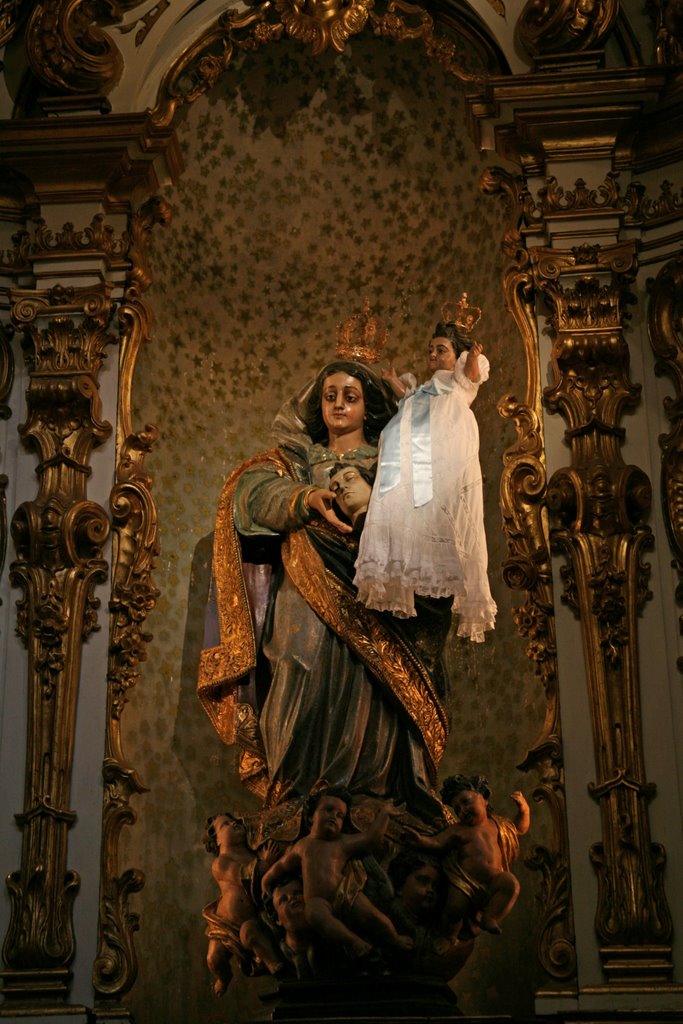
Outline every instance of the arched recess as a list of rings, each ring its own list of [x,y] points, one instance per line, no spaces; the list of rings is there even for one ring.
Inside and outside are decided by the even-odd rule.
[[[543,909],[538,927],[537,949],[544,973],[557,986],[571,985],[575,968],[554,641],[550,566],[543,507],[545,476],[540,408],[540,374],[532,280],[523,258],[519,234],[510,226],[504,239],[506,258],[512,261],[500,284],[501,310],[503,297],[514,318],[516,333],[506,316],[509,343],[518,347],[524,368],[523,381],[514,380],[514,393],[498,390],[499,412],[514,428],[516,439],[501,455],[500,498],[505,534],[504,580],[521,597],[521,604],[513,612],[516,629],[525,640],[527,653],[545,689],[546,717],[538,737],[531,737],[521,767],[538,771],[541,780],[533,795],[550,809],[550,835],[547,845],[537,845],[530,857],[530,865],[541,872]],[[276,45],[284,36],[283,25],[260,7],[215,23],[171,65],[162,81],[152,120],[167,128],[178,118],[178,111],[207,93],[209,102],[237,58],[245,70],[257,51]],[[368,12],[368,22],[377,37],[389,37],[391,46],[413,42],[458,80],[479,84],[491,66],[501,70],[501,58],[495,47],[480,48],[475,67],[463,67],[457,21],[451,13],[444,21],[454,33],[435,31],[431,17],[419,7],[396,2],[390,16]],[[131,565],[130,550],[138,550],[143,561],[137,601],[153,603],[155,586],[149,575],[155,542],[155,516],[148,473],[142,464],[152,441],[150,430],[136,435],[132,426],[120,440],[119,477],[138,487],[137,508],[150,529],[144,530],[128,512],[114,526],[120,550],[130,552],[115,568],[114,580],[124,582]],[[119,875],[117,867],[102,885],[101,920],[108,923],[101,931],[100,965],[109,969],[116,951],[117,969],[97,985],[103,1005],[123,995],[136,975],[131,926],[127,921],[127,872]],[[122,307],[126,341],[124,402],[119,422],[133,424],[133,364],[150,329],[147,315],[138,313],[136,301]],[[108,797],[115,812],[112,828],[105,836],[103,868],[116,863],[121,821],[125,821],[134,787],[120,772],[120,782]],[[500,193],[506,198],[512,223],[523,196],[521,183],[512,171],[492,170],[481,180],[482,193]],[[113,635],[111,679],[119,679],[128,655],[125,644]],[[131,599],[123,599],[123,626],[142,640],[142,624],[127,611]],[[118,715],[112,715],[115,757],[109,767],[113,777],[117,774],[116,757],[123,759]],[[149,206],[141,210],[137,223],[142,234],[155,220],[167,214]],[[321,38],[314,34],[303,41],[315,46]],[[471,38],[472,25],[464,25],[465,38]],[[487,244],[498,247],[498,239],[487,239]],[[333,51],[331,34],[325,45]],[[487,408],[493,413],[493,395]],[[131,459],[131,445],[138,453]],[[329,52],[323,58],[329,68]],[[522,759],[523,748],[514,751]]]

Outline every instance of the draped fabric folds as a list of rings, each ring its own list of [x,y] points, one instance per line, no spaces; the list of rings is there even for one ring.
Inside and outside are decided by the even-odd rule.
[[[222,740],[240,745],[240,768],[245,783],[272,805],[296,793],[303,795],[322,780],[361,792],[404,800],[415,814],[428,818],[441,808],[432,791],[448,734],[445,685],[440,656],[450,622],[450,602],[426,601],[416,620],[406,623],[359,605],[352,582],[357,542],[307,512],[302,497],[311,480],[320,486],[320,473],[329,472],[317,445],[307,449],[274,449],[246,462],[227,479],[219,504],[214,542],[213,585],[199,675],[199,697]],[[377,452],[366,447],[345,455],[345,461],[373,461]]]

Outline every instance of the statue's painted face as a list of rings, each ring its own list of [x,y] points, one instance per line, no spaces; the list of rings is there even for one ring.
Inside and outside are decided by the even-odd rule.
[[[412,912],[416,914],[432,909],[436,905],[438,893],[439,871],[434,865],[426,864],[418,868],[408,876],[400,890],[399,896],[402,903]]]
[[[325,379],[322,395],[322,412],[323,420],[331,435],[338,436],[364,429],[365,405],[363,389],[359,380],[342,371],[330,375]]]
[[[298,879],[294,879],[284,884],[275,888],[273,896],[273,907],[279,923],[288,931],[304,930],[307,926],[305,916],[305,907],[303,895],[303,882]]]
[[[371,486],[363,477],[356,466],[347,466],[337,471],[330,479],[330,489],[336,494],[338,503],[342,509],[350,518],[357,513],[367,509],[371,493]]]
[[[311,834],[318,838],[332,839],[341,833],[347,812],[347,804],[339,798],[334,796],[322,796],[312,815]]]
[[[428,350],[428,362],[429,368],[432,373],[438,370],[454,370],[456,362],[456,358],[455,351],[451,342],[448,338],[437,338],[430,339]]]
[[[226,842],[230,845],[240,845],[245,841],[246,835],[246,831],[243,822],[228,815],[217,815],[213,823],[217,841],[220,846],[221,841]]]
[[[473,790],[465,790],[456,794],[451,801],[451,806],[461,823],[468,825],[478,824],[486,820],[488,815],[487,802],[481,793]]]

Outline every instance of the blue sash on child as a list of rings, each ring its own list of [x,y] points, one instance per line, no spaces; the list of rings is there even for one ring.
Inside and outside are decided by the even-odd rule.
[[[426,384],[421,385],[406,401],[412,401],[411,412],[411,453],[414,507],[419,507],[429,502],[432,498],[432,463],[430,421],[430,408],[431,398],[439,395],[439,391],[433,379]],[[379,461],[381,471],[380,476],[380,497],[392,489],[400,482],[400,436],[405,403],[397,415],[389,422],[382,433]]]

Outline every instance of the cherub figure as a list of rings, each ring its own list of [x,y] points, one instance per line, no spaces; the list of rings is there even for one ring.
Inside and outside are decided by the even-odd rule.
[[[390,863],[388,869],[395,895],[389,912],[395,924],[415,937],[412,966],[418,971],[449,980],[461,970],[474,949],[474,939],[470,936],[464,941],[448,941],[439,934],[440,913],[444,903],[448,882],[437,861],[432,855],[413,850],[402,850]]]
[[[284,933],[281,945],[286,956],[292,960],[298,979],[313,976],[309,956],[313,941],[314,934],[306,918],[303,894],[303,881],[300,874],[286,874],[279,877],[273,886],[271,915]]]
[[[253,894],[261,870],[276,858],[275,846],[266,844],[264,861],[248,846],[245,827],[241,820],[226,812],[209,818],[205,834],[205,845],[208,852],[214,854],[211,871],[220,889],[220,898],[204,908],[203,914],[207,923],[206,933],[209,938],[207,963],[214,980],[214,993],[224,995],[232,975],[230,961],[233,955],[246,975],[256,973],[257,961],[262,962],[271,974],[279,974],[285,964],[274,940],[260,918]]]
[[[414,850],[402,850],[389,864],[388,873],[395,893],[390,912],[395,923],[411,934],[419,926],[433,926],[437,920],[439,906],[443,900],[446,881],[437,861],[433,856],[424,854]]]
[[[385,805],[367,830],[357,833],[343,833],[350,806],[350,793],[341,787],[329,787],[310,797],[307,809],[310,821],[310,832],[294,844],[265,874],[262,883],[264,892],[271,893],[281,877],[298,869],[302,872],[305,918],[314,932],[328,942],[340,946],[354,960],[370,958],[374,946],[358,933],[368,934],[376,944],[403,950],[412,949],[412,939],[399,935],[390,919],[375,906],[362,891],[366,874],[357,858],[380,847],[390,819],[398,813],[391,803]]]
[[[496,606],[491,595],[487,573],[488,556],[484,526],[482,474],[479,464],[479,436],[477,420],[469,407],[489,374],[489,365],[481,346],[453,323],[438,323],[428,346],[429,380],[417,388],[414,375],[399,376],[393,367],[382,375],[400,401],[398,411],[381,433],[377,474],[360,541],[354,582],[358,589],[358,599],[368,607],[390,612],[399,617],[415,617],[415,595],[436,598],[454,597],[453,609],[459,614],[458,634],[479,642],[495,623]]]
[[[441,790],[442,800],[454,810],[458,821],[432,836],[424,836],[412,829],[405,830],[419,848],[445,855],[441,865],[449,881],[449,887],[443,914],[443,930],[449,941],[456,939],[466,918],[476,918],[477,927],[493,934],[501,934],[500,921],[510,913],[519,895],[519,882],[509,869],[519,851],[518,837],[528,831],[530,823],[529,807],[522,793],[516,790],[510,797],[518,807],[514,820],[494,816],[488,803],[491,793],[486,779],[481,776],[456,775],[446,779]]]

